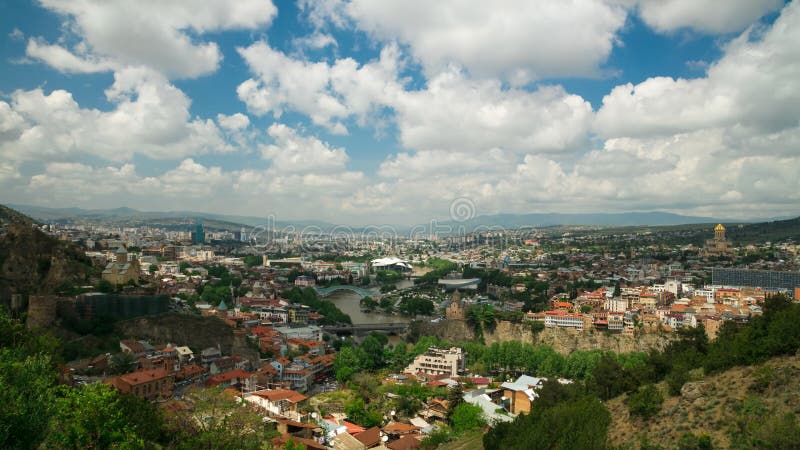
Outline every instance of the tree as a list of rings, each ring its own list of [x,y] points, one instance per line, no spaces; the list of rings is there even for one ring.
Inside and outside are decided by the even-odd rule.
[[[452,424],[451,418],[452,418],[455,412],[456,408],[464,402],[463,396],[464,394],[462,385],[460,383],[456,383],[450,390],[447,397],[448,402],[447,409],[447,416],[448,422]]]
[[[135,427],[128,422],[119,404],[119,392],[107,384],[97,383],[76,389],[63,386],[57,389],[53,418],[49,425],[47,434],[42,445],[46,448],[145,448],[144,440],[136,434]]]
[[[341,383],[344,383],[348,381],[357,373],[362,369],[361,364],[362,359],[360,357],[356,349],[350,346],[346,346],[341,348],[341,349],[334,359],[334,371],[336,379]]]
[[[632,416],[637,416],[643,419],[649,419],[659,412],[664,399],[656,386],[652,384],[648,384],[639,388],[639,390],[629,396],[626,401],[629,411]]]
[[[151,264],[148,269],[148,271],[151,273],[149,274],[153,274],[159,270],[157,265],[155,264]]]
[[[369,296],[364,296],[360,301],[360,306],[365,309],[371,311],[378,307],[379,303],[371,297]]]
[[[666,378],[669,394],[673,396],[680,395],[683,386],[689,379],[689,369],[686,364],[680,362],[675,364]]]
[[[43,354],[27,357],[15,355],[11,349],[3,348],[0,352],[0,448],[37,448],[47,429],[49,421],[53,413],[52,397],[53,387],[56,380],[56,374],[49,356]]]
[[[450,419],[453,431],[458,433],[478,429],[486,426],[487,422],[481,407],[479,406],[468,403],[461,403],[454,409]]]
[[[602,400],[608,400],[632,389],[636,386],[634,380],[620,364],[612,357],[606,354],[599,361],[593,372],[592,378],[588,384],[589,389],[596,393]]]
[[[113,285],[107,280],[103,279],[101,279],[96,286],[97,290],[103,293],[110,293],[114,291],[115,289]]]
[[[126,352],[120,352],[111,356],[109,363],[109,373],[115,375],[124,374],[132,371],[135,369],[137,362],[133,354]]]
[[[484,435],[483,442],[485,450],[525,449],[529,450],[562,449],[607,449],[607,432],[611,419],[609,412],[598,398],[587,394],[580,386],[572,385],[563,386],[552,380],[543,386],[535,406],[529,414],[521,414],[515,418],[513,422],[497,424]]]
[[[380,425],[382,420],[382,413],[374,407],[367,408],[362,397],[357,397],[346,405],[345,412],[349,420],[357,424],[367,428]]]
[[[229,394],[221,388],[188,390],[184,395],[184,400],[191,409],[177,411],[167,416],[167,428],[172,434],[172,447],[178,449],[205,449],[230,448],[255,450],[263,448],[263,442],[273,436],[265,426],[261,414],[245,405],[237,396]]]

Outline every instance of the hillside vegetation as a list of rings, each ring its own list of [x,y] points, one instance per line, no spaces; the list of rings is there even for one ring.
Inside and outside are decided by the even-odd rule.
[[[628,396],[622,396],[606,402],[612,418],[609,428],[609,443],[623,448],[692,448],[691,443],[701,441],[710,442],[713,448],[769,448],[771,443],[774,448],[795,448],[799,431],[795,418],[800,412],[800,356],[775,358],[756,366],[735,367],[726,371],[686,383],[677,397],[667,397],[666,385],[659,385],[666,399],[655,415],[647,420],[631,416],[625,402]]]

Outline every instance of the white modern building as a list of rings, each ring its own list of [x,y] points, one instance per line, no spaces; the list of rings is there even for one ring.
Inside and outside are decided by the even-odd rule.
[[[431,347],[424,353],[416,357],[412,363],[403,372],[412,374],[421,373],[433,375],[444,375],[455,376],[464,371],[465,371],[465,361],[464,354],[461,348],[456,347],[452,347],[448,349],[443,348]]]
[[[385,258],[380,258],[372,260],[371,263],[372,267],[377,270],[400,270],[398,271],[412,270],[413,268],[409,261],[405,260],[395,257],[387,257]]]

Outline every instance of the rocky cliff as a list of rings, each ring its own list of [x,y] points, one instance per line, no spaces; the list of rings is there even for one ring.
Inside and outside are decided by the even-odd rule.
[[[558,352],[565,355],[577,350],[598,350],[611,351],[619,353],[640,352],[645,352],[652,349],[661,350],[670,342],[670,335],[653,333],[633,335],[613,334],[590,331],[583,332],[575,330],[562,328],[547,328],[535,334],[531,330],[530,325],[500,321],[497,325],[493,333],[485,333],[485,340],[487,345],[508,340],[515,340],[548,345]]]
[[[77,246],[70,242],[60,241],[42,232],[30,222],[13,221],[6,223],[5,233],[0,240],[0,302],[8,308],[12,294],[20,294],[24,297],[33,294],[53,294],[66,287],[86,282],[91,269],[91,263]]]
[[[651,349],[662,350],[670,340],[670,334],[646,334],[634,335],[611,334],[590,331],[582,332],[574,330],[558,328],[547,328],[534,334],[528,324],[499,321],[492,332],[484,331],[484,341],[488,346],[493,343],[514,340],[525,343],[542,344],[548,345],[558,352],[566,355],[576,350],[600,350],[624,353],[631,352],[645,352]],[[416,322],[411,325],[408,335],[412,338],[424,335],[432,335],[449,342],[462,342],[474,340],[475,336],[474,330],[464,321],[453,321],[449,320],[434,324],[423,322]]]
[[[257,365],[259,360],[258,352],[247,344],[246,334],[238,331],[217,317],[205,317],[189,315],[167,314],[163,315],[142,317],[117,323],[117,330],[124,335],[140,339],[146,339],[155,342],[165,343],[169,342],[182,346],[189,346],[197,353],[206,348],[219,346],[225,355],[238,354],[250,359],[253,364]]]

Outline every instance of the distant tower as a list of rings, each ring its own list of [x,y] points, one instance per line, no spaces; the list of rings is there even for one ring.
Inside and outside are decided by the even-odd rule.
[[[729,256],[733,255],[733,248],[730,242],[726,238],[726,232],[725,228],[722,224],[718,224],[714,229],[714,238],[706,242],[705,251],[705,256]]]
[[[446,318],[450,320],[464,320],[465,316],[464,308],[461,302],[461,295],[457,288],[452,296],[451,301],[446,310]]]
[[[205,244],[205,236],[203,227],[200,219],[196,219],[195,224],[195,231],[193,232],[192,239],[194,244]]]
[[[121,246],[116,250],[115,254],[116,258],[116,263],[121,265],[127,263],[128,261],[128,254],[126,250],[123,246]]]
[[[714,238],[719,241],[723,241],[726,239],[725,234],[725,229],[723,225],[719,224],[715,227],[714,232]]]
[[[245,227],[243,227],[241,228],[240,237],[240,241],[243,242],[247,242],[247,235]]]

